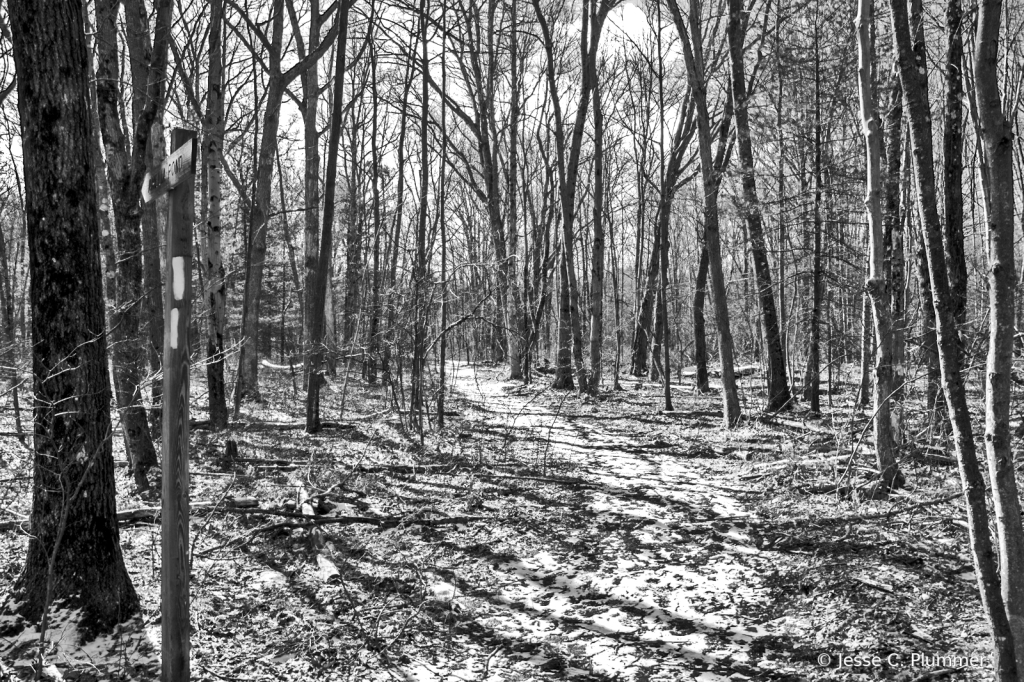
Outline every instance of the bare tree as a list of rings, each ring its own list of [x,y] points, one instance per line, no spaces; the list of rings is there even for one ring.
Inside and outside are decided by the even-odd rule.
[[[139,601],[122,559],[116,516],[114,465],[111,447],[110,388],[108,376],[92,129],[90,125],[89,72],[82,3],[62,0],[13,0],[9,5],[18,87],[23,156],[31,286],[34,403],[35,481],[26,565],[4,610],[15,610],[45,633],[47,609],[59,599],[67,609],[81,609],[80,634],[85,642],[125,621],[139,611]]]
[[[1011,392],[1011,374],[1013,362],[1015,295],[1014,233],[1013,124],[1004,115],[998,75],[1000,27],[1002,16],[1002,1],[986,0],[980,3],[974,57],[975,95],[987,165],[981,177],[988,186],[988,243],[990,322],[989,348],[986,372],[986,415],[985,440],[999,545],[1001,593],[1013,640],[1018,671],[1024,670],[1024,539],[1010,424]],[[955,322],[957,294],[953,295],[950,312]],[[955,247],[949,254],[955,261],[957,256]],[[955,240],[955,235],[948,235],[947,245]]]
[[[534,9],[541,29],[542,43],[547,59],[546,67],[549,97],[554,110],[554,130],[561,210],[562,254],[562,273],[565,291],[560,294],[561,322],[571,338],[572,360],[579,390],[587,390],[589,385],[586,368],[583,363],[579,295],[574,252],[574,231],[577,209],[576,202],[584,128],[597,74],[596,65],[603,26],[609,12],[614,6],[614,0],[587,0],[582,9],[580,40],[583,73],[580,96],[569,138],[567,139],[557,85],[555,46],[548,20],[541,9],[539,0],[533,0]],[[568,388],[572,386],[572,367],[561,361],[557,369],[555,387]]]
[[[747,33],[742,0],[729,0],[728,34],[732,69],[731,80],[738,150],[741,167],[742,189],[741,211],[745,217],[755,271],[767,356],[768,410],[773,411],[784,409],[789,405],[791,398],[768,258],[761,212],[757,191],[748,110],[748,96],[744,63],[744,39]]]
[[[258,345],[269,217],[282,102],[287,86],[303,73],[307,73],[311,65],[330,47],[338,33],[340,22],[336,21],[319,45],[286,69],[283,69],[285,0],[273,0],[270,10],[270,35],[242,9],[230,2],[250,31],[245,40],[255,41],[267,52],[264,66],[268,73],[268,80],[261,138],[258,152],[251,232],[246,257],[246,278],[242,306],[242,334],[235,392],[236,405],[245,400],[259,401],[261,397],[258,381]],[[240,29],[233,27],[238,35],[244,35]]]
[[[943,386],[949,409],[949,417],[964,491],[971,544],[982,605],[992,629],[995,653],[995,677],[1000,682],[1010,682],[1018,679],[1013,634],[1005,608],[988,521],[984,482],[977,459],[972,426],[960,365],[958,337],[950,305],[951,295],[943,245],[941,222],[938,213],[926,64],[926,54],[920,22],[922,18],[920,2],[915,0],[913,20],[917,27],[913,35],[907,5],[901,0],[890,0],[891,20],[913,151],[918,203],[935,315],[939,355]]]
[[[100,126],[106,153],[108,182],[111,194],[118,255],[116,273],[116,307],[111,322],[114,343],[116,394],[133,468],[139,488],[148,488],[147,470],[158,462],[142,400],[141,382],[147,358],[145,347],[136,342],[141,328],[140,302],[143,298],[143,270],[141,224],[141,189],[146,167],[149,135],[166,95],[165,85],[172,7],[170,0],[162,0],[156,5],[157,17],[151,59],[145,45],[148,40],[148,19],[142,0],[133,0],[125,5],[127,41],[133,45],[129,51],[138,67],[133,70],[135,94],[133,101],[134,126],[130,143],[122,126],[125,115],[119,85],[120,52],[117,34],[118,2],[99,0],[96,4],[98,57],[96,87]]]
[[[869,274],[865,288],[873,306],[875,359],[874,368],[873,418],[876,454],[882,484],[885,491],[901,487],[904,482],[895,458],[896,447],[891,416],[891,395],[893,391],[891,298],[891,283],[885,268],[886,259],[882,208],[881,147],[882,128],[876,111],[873,76],[874,38],[872,0],[859,0],[857,21],[859,56],[858,80],[866,153],[867,182],[865,201],[867,212],[869,236]]]
[[[342,3],[336,26],[339,38],[336,53],[334,90],[328,146],[323,221],[316,257],[317,270],[312,291],[308,292],[311,303],[308,308],[311,351],[309,355],[306,404],[306,432],[313,433],[320,429],[320,389],[323,382],[320,374],[324,356],[326,329],[326,302],[333,249],[333,229],[338,169],[338,158],[344,109],[344,79],[346,68],[349,12],[355,0],[346,0]]]
[[[203,135],[205,156],[208,206],[206,212],[206,296],[208,305],[207,372],[209,399],[209,413],[211,424],[216,430],[226,428],[228,419],[224,370],[225,363],[226,299],[225,272],[221,249],[221,209],[222,205],[221,168],[224,139],[224,100],[223,87],[224,60],[222,39],[224,30],[224,0],[211,0],[210,9],[209,63],[206,112]]]
[[[669,4],[677,30],[680,36],[691,90],[694,97],[704,194],[704,243],[707,250],[712,292],[719,337],[719,350],[723,388],[723,419],[726,427],[736,426],[741,416],[738,391],[734,367],[734,344],[730,325],[725,280],[722,264],[721,244],[719,228],[718,199],[722,173],[722,162],[724,145],[720,139],[718,155],[712,156],[712,132],[707,100],[707,85],[702,44],[700,5],[697,0],[691,0],[685,21],[676,0],[672,0]],[[730,115],[725,115],[719,129],[727,128]]]

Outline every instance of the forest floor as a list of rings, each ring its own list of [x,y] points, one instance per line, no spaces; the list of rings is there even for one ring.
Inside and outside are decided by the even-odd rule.
[[[758,416],[759,376],[743,379],[746,418],[737,429],[722,429],[720,395],[697,395],[691,382],[673,388],[674,412],[660,411],[662,386],[623,378],[624,391],[604,391],[595,399],[550,389],[545,375],[529,386],[504,380],[501,368],[465,364],[454,368],[445,427],[419,440],[393,409],[383,388],[365,384],[355,373],[326,387],[325,414],[337,423],[312,437],[300,430],[300,398],[286,372],[263,371],[267,402],[247,409],[227,433],[192,430],[192,500],[214,507],[197,509],[192,522],[192,680],[471,680],[483,682],[556,679],[604,680],[988,680],[991,649],[967,546],[956,466],[943,451],[908,445],[900,462],[909,486],[885,500],[863,499],[872,464],[866,416],[853,410],[849,396],[813,419],[799,408],[774,419]],[[144,607],[140,620],[108,641],[83,647],[56,625],[47,655],[50,673],[71,680],[156,679],[159,659],[159,527],[144,510],[121,526],[125,558]],[[0,458],[0,521],[27,517],[30,504],[30,454],[13,441]],[[22,532],[0,532],[0,590],[20,572],[26,543]],[[0,676],[30,674],[29,646],[0,639]],[[159,504],[131,492],[131,477],[118,468],[120,512]],[[226,440],[237,441],[238,457],[225,456]]]

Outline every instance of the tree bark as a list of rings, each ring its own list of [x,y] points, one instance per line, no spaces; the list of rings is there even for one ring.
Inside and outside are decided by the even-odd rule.
[[[425,406],[425,383],[427,304],[427,266],[426,243],[427,239],[429,164],[428,126],[429,122],[428,103],[428,77],[429,73],[428,28],[430,7],[428,0],[420,0],[421,79],[420,136],[420,168],[419,209],[417,218],[415,259],[412,273],[413,297],[413,361],[411,381],[410,420],[422,438]]]
[[[246,256],[246,283],[242,304],[242,325],[235,391],[235,405],[245,401],[258,402],[262,399],[258,381],[259,353],[258,343],[260,332],[262,292],[273,184],[273,171],[279,143],[278,135],[282,101],[287,86],[298,77],[331,46],[340,23],[336,22],[331,31],[319,45],[286,70],[282,71],[282,60],[284,25],[284,0],[273,0],[270,20],[271,36],[260,35],[268,49],[267,60],[268,75],[263,122],[257,160],[251,231]]]
[[[226,428],[228,423],[224,369],[225,363],[226,297],[225,274],[221,250],[221,210],[222,202],[221,179],[221,158],[224,136],[223,51],[222,44],[224,0],[210,0],[211,20],[209,46],[210,50],[206,112],[203,135],[206,149],[205,154],[208,208],[206,212],[206,297],[208,306],[207,373],[210,426],[218,430]]]
[[[964,207],[962,191],[963,161],[963,116],[962,109],[963,87],[962,75],[963,65],[962,12],[959,0],[948,0],[946,7],[947,46],[945,69],[946,92],[943,134],[944,192],[945,220],[943,224],[943,237],[952,298],[950,302],[951,311],[958,327],[962,327],[966,320],[967,290],[967,271],[964,246],[963,215]]]
[[[778,411],[788,407],[791,399],[779,324],[759,202],[757,191],[747,104],[746,75],[744,65],[743,46],[746,33],[742,0],[729,0],[730,17],[727,31],[731,61],[731,78],[738,151],[741,165],[742,189],[741,212],[745,216],[756,280],[767,356],[768,411]]]
[[[591,394],[597,394],[602,376],[603,314],[605,254],[604,207],[604,123],[599,84],[595,73],[592,77],[594,82],[593,105],[594,138],[593,211],[593,236],[591,260],[590,321],[590,382],[588,390]],[[590,66],[596,70],[596,64]]]
[[[574,389],[574,384],[572,368],[571,300],[567,272],[567,261],[563,244],[559,252],[559,300],[557,334],[556,365],[553,389]]]
[[[311,304],[308,310],[310,322],[310,346],[306,402],[305,430],[309,433],[315,433],[321,429],[320,410],[320,388],[323,381],[321,377],[326,343],[326,299],[328,294],[333,245],[333,229],[337,180],[337,170],[344,105],[344,78],[346,62],[349,10],[354,0],[344,0],[340,8],[338,40],[336,56],[334,91],[327,153],[328,157],[325,181],[323,223],[316,258],[317,269],[313,288],[308,294]]]
[[[734,344],[729,319],[726,284],[723,270],[719,227],[718,196],[723,168],[723,145],[720,140],[718,161],[713,157],[711,144],[712,134],[707,102],[705,74],[698,1],[691,0],[688,16],[685,22],[675,1],[669,5],[681,39],[690,88],[694,98],[702,176],[704,188],[704,242],[707,252],[719,343],[719,356],[723,389],[723,421],[727,428],[737,425],[741,416],[738,391],[734,368]],[[719,137],[728,128],[729,116],[724,114]]]
[[[858,391],[856,405],[858,409],[866,409],[871,403],[871,373],[874,335],[872,330],[873,316],[870,295],[865,291],[861,304],[861,328],[860,339],[861,343],[860,370],[860,385]]]
[[[96,85],[100,127],[106,151],[108,180],[111,194],[118,255],[116,273],[116,306],[111,321],[115,362],[115,391],[135,479],[140,488],[148,488],[147,471],[158,462],[142,397],[141,384],[147,359],[146,346],[138,342],[141,329],[141,302],[144,298],[141,223],[141,187],[146,168],[149,134],[165,97],[165,79],[170,32],[171,2],[164,0],[157,6],[156,38],[150,58],[142,32],[148,31],[148,22],[138,15],[145,10],[139,6],[126,5],[127,33],[137,65],[134,73],[136,96],[134,130],[130,147],[122,126],[123,107],[119,90],[119,72],[121,56],[117,40],[117,2],[99,0],[96,5],[98,59]],[[139,62],[149,64],[148,68],[139,68]]]
[[[270,71],[266,89],[266,102],[261,139],[257,159],[254,200],[252,208],[251,227],[245,265],[247,280],[242,303],[242,323],[235,391],[235,402],[259,402],[261,398],[258,380],[259,339],[264,266],[266,259],[268,222],[271,200],[273,168],[277,146],[281,104],[285,89],[284,77],[280,67],[283,36],[284,0],[273,0],[271,22],[272,30],[268,58]]]
[[[143,280],[145,299],[145,314],[143,318],[148,338],[147,348],[151,375],[151,391],[152,405],[148,414],[153,438],[159,437],[162,421],[162,397],[163,383],[159,378],[162,366],[164,328],[162,270],[160,245],[166,214],[166,198],[159,198],[155,201],[143,204],[141,220]],[[159,113],[150,132],[147,157],[149,167],[158,167],[165,158],[163,127]]]
[[[50,0],[13,0],[9,4],[17,80],[23,156],[31,286],[35,448],[33,500],[26,565],[4,610],[14,608],[29,621],[39,622],[50,605],[60,600],[63,608],[82,609],[79,633],[85,642],[139,612],[139,601],[123,562],[116,519],[115,479],[111,443],[110,399],[99,245],[99,230],[88,97],[89,71],[82,3]],[[38,629],[46,630],[45,618]]]
[[[949,304],[951,293],[944,254],[941,222],[938,215],[926,63],[919,1],[914,3],[914,19],[917,29],[913,38],[906,4],[901,0],[890,0],[891,19],[910,129],[918,203],[936,318],[936,329],[942,380],[949,407],[949,415],[965,499],[971,545],[983,608],[992,629],[996,679],[1000,682],[1017,681],[1017,667],[1013,636],[1006,613],[988,521],[984,483],[977,460],[970,414],[962,376],[955,323]]]
[[[988,167],[983,179],[989,185],[988,240],[990,337],[987,365],[985,442],[999,544],[1001,592],[1015,648],[1017,669],[1024,670],[1024,534],[1015,470],[1010,424],[1015,302],[1013,144],[1013,124],[1004,115],[999,85],[999,44],[1002,4],[1001,0],[984,0],[980,5],[974,60],[976,86],[974,91]],[[957,309],[951,310],[955,324]]]
[[[697,390],[701,393],[708,393],[710,389],[707,362],[708,358],[706,340],[705,318],[704,314],[709,260],[708,251],[701,237],[701,247],[695,284],[693,308],[693,325]]]
[[[523,82],[521,58],[519,48],[519,25],[518,0],[510,0],[510,30],[511,98],[509,121],[507,186],[508,208],[506,220],[508,239],[508,276],[511,299],[508,341],[509,352],[510,380],[523,380],[525,375],[524,360],[528,352],[525,346],[528,333],[527,312],[524,302],[524,294],[519,282],[518,250],[520,218],[518,176],[521,115]]]
[[[580,50],[584,60],[581,94],[571,132],[571,139],[567,142],[562,119],[562,111],[557,89],[556,62],[552,35],[538,0],[532,0],[542,35],[542,42],[547,58],[546,68],[549,94],[554,110],[554,122],[562,222],[562,250],[564,265],[562,272],[568,296],[568,322],[571,339],[573,365],[580,390],[585,390],[589,383],[582,353],[582,327],[580,319],[579,290],[575,268],[574,241],[574,226],[576,218],[576,196],[582,144],[589,100],[596,83],[596,62],[603,25],[612,5],[606,0],[586,0],[582,10],[582,23],[580,35]],[[566,383],[556,376],[556,383]]]
[[[164,324],[163,317],[162,266],[160,255],[162,217],[166,210],[166,197],[141,205],[141,219],[143,295],[141,322],[148,335],[147,354],[152,377],[159,377],[162,365]],[[149,16],[143,0],[126,0],[124,4],[126,46],[134,85],[132,101],[133,118],[137,121],[147,116],[147,92],[146,85],[152,67],[153,47],[149,32]],[[146,160],[150,167],[159,165],[165,157],[162,120],[163,102],[159,102],[146,142]],[[152,406],[148,414],[151,431],[155,439],[160,432],[161,424],[162,380],[151,380]]]
[[[308,392],[309,372],[309,355],[312,351],[312,338],[311,321],[315,313],[312,308],[312,292],[316,286],[320,235],[320,135],[318,127],[318,106],[320,99],[319,60],[313,60],[300,76],[300,83],[303,95],[302,104],[304,151],[304,179],[303,282],[302,320],[303,386]],[[316,51],[320,41],[320,0],[311,0],[309,15],[308,37],[306,47],[307,51]]]
[[[820,48],[817,44],[816,35],[814,79],[814,150],[813,175],[814,184],[813,213],[813,241],[811,283],[811,305],[808,314],[808,341],[807,362],[804,380],[804,400],[808,402],[811,413],[820,413],[820,343],[823,289],[822,228],[821,206],[822,200],[822,146]]]
[[[890,81],[889,96],[884,125],[884,148],[883,207],[884,239],[886,254],[886,269],[890,283],[891,299],[892,332],[893,400],[899,400],[903,394],[902,386],[905,380],[905,332],[906,318],[904,288],[906,279],[904,254],[903,219],[901,212],[901,177],[903,172],[902,155],[902,134],[903,122],[902,89],[898,75],[894,73]]]
[[[896,461],[896,445],[893,432],[891,402],[892,383],[891,290],[885,267],[885,249],[881,197],[882,189],[881,166],[881,128],[875,105],[872,62],[874,53],[872,0],[859,0],[857,17],[859,57],[858,78],[861,112],[865,142],[867,175],[865,203],[867,210],[869,237],[869,275],[865,286],[866,294],[870,297],[874,313],[875,351],[873,405],[873,423],[876,451],[876,459],[884,492],[902,487],[904,480]]]
[[[377,383],[378,359],[380,348],[380,325],[382,314],[381,284],[382,280],[381,241],[383,225],[382,214],[381,181],[381,155],[378,143],[380,119],[379,113],[380,99],[377,82],[377,44],[375,36],[371,36],[369,40],[371,75],[371,153],[373,240],[372,254],[373,266],[371,293],[370,318],[368,328],[368,349],[365,370],[367,382],[371,385]],[[375,25],[375,21],[370,22],[371,27]]]

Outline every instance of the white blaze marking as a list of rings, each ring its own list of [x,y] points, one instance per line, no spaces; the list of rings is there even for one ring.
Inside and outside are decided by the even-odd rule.
[[[184,257],[172,257],[173,283],[173,294],[175,300],[183,300],[185,289]]]
[[[170,335],[170,346],[173,350],[178,348],[178,332],[179,310],[176,308],[172,308],[170,312],[170,327],[169,331]]]

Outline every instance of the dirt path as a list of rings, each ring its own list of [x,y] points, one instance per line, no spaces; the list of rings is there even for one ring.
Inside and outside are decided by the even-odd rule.
[[[566,467],[591,484],[576,491],[570,505],[550,509],[552,525],[526,530],[530,553],[492,564],[500,589],[483,602],[465,606],[478,613],[492,640],[507,643],[496,647],[483,670],[468,665],[474,679],[516,679],[489,672],[502,669],[501,658],[527,675],[522,663],[568,676],[595,679],[664,680],[697,679],[707,681],[777,678],[763,662],[765,628],[744,614],[759,610],[767,596],[759,581],[767,563],[744,530],[745,507],[726,489],[672,449],[644,446],[642,433],[618,433],[600,415],[566,414],[559,408],[560,392],[526,393],[515,383],[481,379],[471,368],[462,367],[455,373],[453,388],[466,401],[474,427],[505,433],[514,459],[530,461],[554,472]],[[538,645],[518,654],[510,649],[530,643]]]

